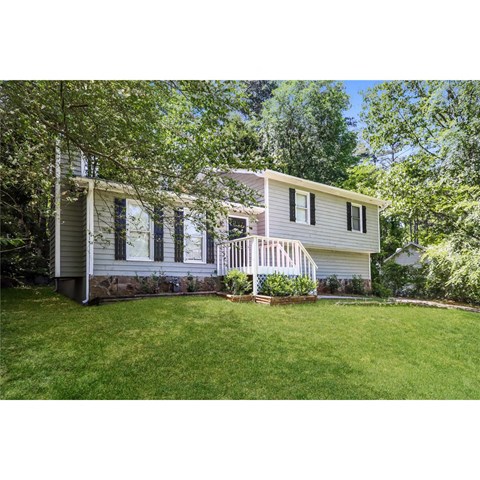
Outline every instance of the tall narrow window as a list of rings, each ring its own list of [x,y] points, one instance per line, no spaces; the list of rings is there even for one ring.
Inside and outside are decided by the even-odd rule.
[[[186,217],[184,220],[184,262],[189,263],[205,263],[205,230],[200,228],[190,219]],[[186,214],[189,211],[185,210]]]
[[[301,192],[297,190],[295,197],[295,219],[297,223],[301,223],[308,224],[309,222],[309,195],[305,192]]]
[[[127,260],[151,260],[151,222],[149,214],[140,203],[132,200],[127,200]]]
[[[352,205],[351,209],[352,215],[352,229],[355,231],[361,231],[361,207],[356,205]]]

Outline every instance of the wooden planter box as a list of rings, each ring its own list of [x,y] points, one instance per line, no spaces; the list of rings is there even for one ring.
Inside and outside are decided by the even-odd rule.
[[[251,295],[239,295],[227,294],[219,291],[218,295],[223,297],[229,301],[238,303],[242,302],[252,302],[255,296]]]
[[[306,303],[313,303],[317,301],[317,295],[299,296],[273,297],[261,295],[257,295],[255,298],[255,302],[258,303],[272,305],[284,305]]]

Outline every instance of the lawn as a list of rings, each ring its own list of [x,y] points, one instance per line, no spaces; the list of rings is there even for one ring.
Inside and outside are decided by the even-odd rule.
[[[377,306],[337,305],[333,302],[321,301],[316,304],[276,307],[251,304],[233,304],[217,297],[194,297],[156,298],[85,308],[45,288],[2,290],[1,398],[8,399],[480,399],[480,314],[407,305]]]

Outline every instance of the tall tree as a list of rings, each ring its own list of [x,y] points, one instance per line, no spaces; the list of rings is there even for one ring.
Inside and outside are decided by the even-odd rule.
[[[451,178],[472,185],[480,183],[480,81],[396,81],[379,84],[368,91],[364,99],[364,107],[362,118],[366,125],[362,135],[376,155],[388,149],[394,151],[393,160],[404,158],[413,153],[420,152],[436,161],[436,167]]]
[[[263,108],[263,104],[272,97],[273,93],[279,82],[270,80],[255,80],[251,81],[245,81],[247,98],[246,103],[246,107],[241,112],[250,117],[254,115],[260,115]]]
[[[346,177],[346,169],[358,161],[353,153],[356,146],[356,134],[349,129],[349,120],[343,116],[350,103],[342,83],[330,81],[284,81],[274,90],[272,98],[264,102],[259,125],[263,148],[275,168],[285,173],[316,181],[339,185]]]
[[[241,185],[218,174],[238,168],[257,169],[263,167],[253,130],[237,128],[239,120],[234,113],[245,107],[247,96],[242,82],[155,81],[4,81],[0,83],[0,175],[2,179],[1,201],[4,239],[1,243],[9,250],[34,248],[40,241],[36,225],[45,225],[45,219],[51,212],[51,195],[54,178],[55,145],[60,141],[61,149],[72,158],[80,151],[95,160],[99,174],[106,179],[133,186],[141,200],[150,207],[172,205],[179,196],[188,195],[193,199],[191,211],[204,212],[207,208],[213,214],[225,213],[225,201],[253,204],[253,193]]]
[[[366,125],[362,135],[375,155],[384,160],[377,165],[361,165],[351,169],[350,188],[354,182],[358,189],[376,190],[376,194],[391,201],[391,206],[385,211],[382,229],[390,221],[400,221],[401,233],[397,232],[399,239],[416,241],[432,247],[427,251],[431,261],[428,265],[428,284],[436,294],[464,300],[480,301],[480,276],[477,272],[480,264],[480,239],[478,233],[478,220],[480,213],[480,82],[466,81],[394,81],[377,85],[365,95],[362,118]],[[393,253],[394,243],[386,244],[387,236],[382,234],[382,246],[386,254]],[[386,150],[394,154],[385,156]]]

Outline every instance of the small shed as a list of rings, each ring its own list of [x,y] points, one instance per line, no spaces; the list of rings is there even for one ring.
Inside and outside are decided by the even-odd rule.
[[[386,259],[385,262],[392,261],[400,265],[407,266],[422,266],[421,257],[426,249],[414,242],[410,242],[402,247],[397,249],[395,253]]]

